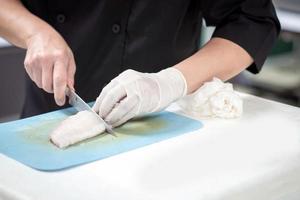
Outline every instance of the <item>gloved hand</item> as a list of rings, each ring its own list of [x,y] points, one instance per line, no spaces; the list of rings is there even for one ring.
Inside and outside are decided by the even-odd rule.
[[[168,68],[157,73],[143,73],[128,69],[115,78],[103,89],[96,101],[93,108],[103,119],[114,127],[119,126],[135,116],[160,111],[176,100],[186,95],[187,91],[187,86],[186,81],[182,73],[175,68]]]

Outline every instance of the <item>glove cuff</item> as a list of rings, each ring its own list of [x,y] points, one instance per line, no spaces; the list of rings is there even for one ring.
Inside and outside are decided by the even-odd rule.
[[[161,110],[166,107],[171,103],[183,97],[187,94],[187,83],[185,78],[181,72],[177,69],[173,67],[171,67],[154,74],[154,75],[159,87],[160,93],[160,97],[158,105],[153,111],[157,111]]]

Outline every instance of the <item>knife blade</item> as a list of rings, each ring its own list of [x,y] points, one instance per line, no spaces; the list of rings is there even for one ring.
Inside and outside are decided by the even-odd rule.
[[[67,88],[66,93],[66,94],[69,98],[69,104],[73,106],[77,111],[88,111],[94,113],[97,117],[104,125],[107,132],[116,137],[116,135],[114,131],[112,130],[112,126],[106,123],[91,107],[78,95],[71,89]]]

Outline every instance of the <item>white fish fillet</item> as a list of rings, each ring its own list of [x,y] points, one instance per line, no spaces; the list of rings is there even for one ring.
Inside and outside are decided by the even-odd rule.
[[[63,121],[61,123],[50,135],[50,139],[54,144],[60,148],[64,148],[89,138],[93,137],[102,133],[105,131],[105,127],[103,123],[91,112],[87,111],[81,111],[74,115],[69,117]]]

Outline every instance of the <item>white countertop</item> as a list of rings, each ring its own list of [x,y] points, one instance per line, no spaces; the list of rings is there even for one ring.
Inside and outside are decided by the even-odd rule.
[[[126,199],[137,200],[178,199],[233,200],[237,199],[248,200],[260,199],[289,200],[299,199],[300,193],[300,108],[290,106],[244,94],[242,94],[244,101],[244,113],[241,118],[232,120],[216,119],[203,120],[204,127],[200,130],[124,153],[88,164],[63,171],[50,173],[37,171],[0,154],[0,199],[8,200],[13,199],[29,200],[40,199],[44,200],[63,199],[73,200]],[[169,110],[181,113],[177,106],[173,105]]]

